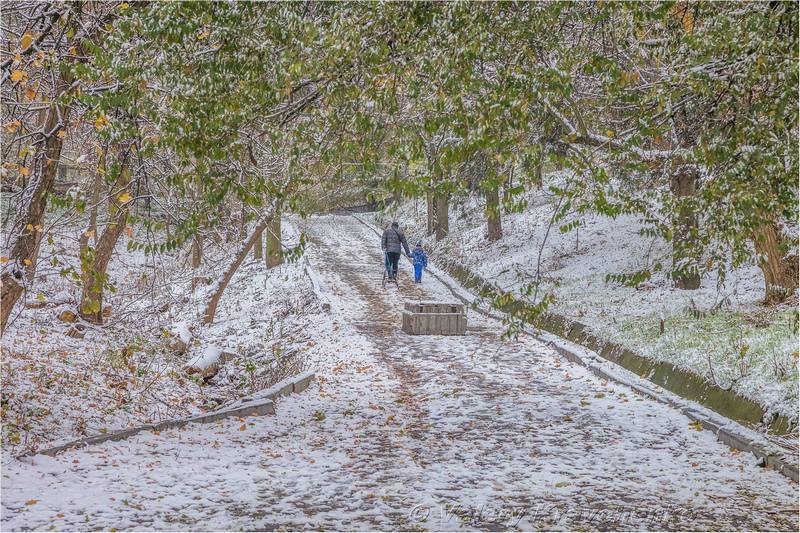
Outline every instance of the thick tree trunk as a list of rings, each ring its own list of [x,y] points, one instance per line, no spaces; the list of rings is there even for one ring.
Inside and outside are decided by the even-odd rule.
[[[219,302],[227,286],[257,240],[261,238],[264,231],[270,223],[275,213],[268,215],[259,221],[253,231],[242,245],[231,263],[224,272],[210,298],[205,308],[203,320],[205,324],[211,324],[214,320]]]
[[[763,272],[765,283],[765,303],[772,304],[783,302],[798,289],[798,256],[786,256],[786,247],[779,229],[775,223],[771,222],[761,225],[754,233],[752,238],[758,258],[758,265]]]
[[[9,261],[3,265],[0,277],[0,331],[4,330],[13,309],[23,292],[23,279],[26,268],[35,262],[41,232],[25,229],[29,227],[41,227],[44,219],[47,196],[52,190],[63,145],[63,139],[57,134],[65,129],[71,109],[66,106],[53,104],[49,108],[43,131],[45,136],[33,144],[41,147],[35,159],[33,167],[33,177],[28,184],[23,203],[11,231],[19,233],[9,248]],[[63,94],[70,84],[63,79],[56,94]]]
[[[435,206],[432,192],[428,191],[426,194],[427,222],[426,231],[426,235],[430,236],[434,233],[435,227]]]
[[[267,229],[266,242],[266,265],[268,269],[281,265],[283,262],[283,258],[281,244],[281,217],[280,212],[276,212],[271,221]]]
[[[78,310],[80,315],[86,320],[99,324],[103,323],[103,302],[104,286],[107,276],[107,269],[117,243],[125,228],[132,202],[121,203],[117,198],[122,192],[126,191],[130,183],[130,171],[128,161],[130,154],[129,150],[121,154],[120,167],[120,175],[111,190],[119,192],[116,198],[109,197],[109,212],[114,216],[106,226],[98,241],[96,248],[92,250],[87,248],[85,256],[81,258],[83,274],[83,286],[81,300]]]
[[[436,240],[439,241],[445,238],[449,231],[449,199],[447,193],[437,194],[435,200],[436,208],[435,217],[436,221],[435,226],[435,232]]]
[[[697,215],[690,206],[680,205],[674,215],[673,222],[673,270],[680,268],[673,276],[676,288],[693,290],[700,288],[700,274],[696,255],[697,251],[694,247],[698,223]],[[696,194],[697,175],[694,169],[684,165],[676,171],[671,180],[671,190],[677,201],[682,201]]]
[[[499,241],[502,237],[502,233],[501,214],[499,202],[499,192],[498,187],[495,186],[486,191],[486,205],[487,227],[487,239],[491,242]]]

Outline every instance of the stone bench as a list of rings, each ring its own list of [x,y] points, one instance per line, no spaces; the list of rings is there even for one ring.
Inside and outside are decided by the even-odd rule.
[[[463,304],[457,304],[437,302],[406,302],[403,316],[402,331],[408,334],[417,335],[465,335],[467,327],[466,315]]]

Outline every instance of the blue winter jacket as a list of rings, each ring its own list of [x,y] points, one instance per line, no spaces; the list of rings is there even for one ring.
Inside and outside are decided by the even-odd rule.
[[[411,256],[414,266],[421,264],[423,268],[427,268],[427,259],[428,261],[427,255],[421,247],[417,246],[412,253]]]

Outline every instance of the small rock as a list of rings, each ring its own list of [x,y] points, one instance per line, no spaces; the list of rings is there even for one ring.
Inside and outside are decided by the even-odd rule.
[[[61,312],[58,316],[58,320],[59,320],[65,323],[73,323],[77,320],[77,316],[74,312],[67,310]]]
[[[65,334],[70,337],[75,338],[81,339],[85,337],[85,333],[81,331],[81,330],[74,326],[72,326],[67,330]]]

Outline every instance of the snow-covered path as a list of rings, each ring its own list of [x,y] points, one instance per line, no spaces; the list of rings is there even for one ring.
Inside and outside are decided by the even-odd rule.
[[[351,217],[313,217],[309,224],[311,259],[331,296],[331,317],[312,326],[316,344],[308,347],[319,380],[307,392],[280,400],[276,415],[151,434],[27,462],[3,459],[2,529],[165,529],[169,530],[344,529],[743,529],[798,530],[797,486],[778,474],[755,466],[752,457],[725,448],[707,431],[698,431],[678,412],[599,379],[569,363],[534,339],[502,340],[503,325],[471,313],[467,337],[411,337],[398,330],[403,299],[454,299],[445,286],[428,276],[421,287],[410,282],[410,266],[404,262],[400,289],[380,289],[382,258],[376,236]]]

